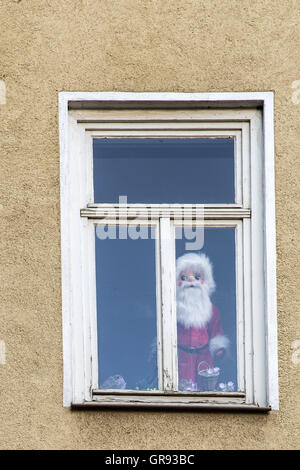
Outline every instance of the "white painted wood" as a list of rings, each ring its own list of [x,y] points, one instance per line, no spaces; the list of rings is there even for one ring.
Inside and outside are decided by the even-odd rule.
[[[237,209],[250,210],[245,208],[239,204],[190,204],[166,204],[168,203],[160,204],[142,204],[136,203],[128,204],[120,203],[120,205],[117,203],[88,203],[86,208],[106,208],[109,210],[120,207],[120,208],[124,209],[141,210],[151,208],[161,210],[161,213],[164,214],[166,210],[173,210],[177,208],[180,209],[184,208],[189,209],[193,209],[203,207],[207,209],[232,209],[236,210]],[[123,215],[120,215],[121,219],[124,216],[124,212]]]
[[[269,93],[265,98],[264,104],[263,123],[264,132],[263,136],[264,158],[264,256],[265,282],[266,325],[266,341],[268,364],[267,375],[268,379],[267,386],[268,402],[274,410],[279,410],[279,404],[278,372],[277,319],[277,301],[276,278],[276,234],[275,211],[275,176],[274,133],[274,97],[273,93]]]
[[[220,122],[218,128],[214,122],[209,125],[208,122],[204,123],[194,123],[192,120],[190,123],[186,123],[179,121],[176,126],[172,126],[168,123],[144,124],[141,126],[136,125],[131,127],[127,125],[127,129],[122,123],[117,122],[118,126],[119,127],[106,129],[99,124],[92,128],[85,126],[79,126],[85,128],[86,132],[90,133],[93,138],[101,138],[112,137],[114,138],[128,136],[132,136],[144,138],[146,137],[165,136],[166,138],[183,137],[191,138],[200,137],[209,139],[228,138],[234,138],[241,135],[238,127],[242,128],[242,123],[235,123],[235,126],[231,129],[224,121],[222,128],[220,126]]]
[[[84,156],[86,164],[86,198],[88,202],[86,203],[93,203],[94,201],[94,195],[93,172],[93,140],[90,135],[86,132],[84,128],[83,128],[85,135],[85,139],[84,144],[82,141],[82,146],[83,144],[85,148],[84,151]]]
[[[245,401],[245,393],[241,392],[223,392],[209,391],[203,392],[181,391],[171,391],[149,390],[136,390],[122,389],[124,390],[109,389],[103,390],[97,389],[93,391],[93,395],[105,395],[109,394],[118,395],[130,395],[151,396],[159,395],[162,396],[173,396],[180,397],[181,395],[185,397],[187,396],[202,397],[225,397],[234,398],[232,397],[241,398]]]
[[[205,122],[195,119],[194,113],[189,113],[189,120],[186,119],[182,121],[162,120],[164,112],[162,111],[155,114],[161,119],[154,121],[145,120],[145,114],[141,116],[142,121],[137,121],[135,114],[131,111],[131,118],[135,118],[135,121],[126,120],[118,121],[117,117],[109,122],[95,122],[95,128],[87,126],[88,122],[81,119],[76,121],[84,125],[85,131],[89,134],[91,139],[98,138],[116,138],[133,137],[140,138],[149,137],[153,138],[157,137],[172,138],[194,138],[198,137],[207,138],[234,138],[234,159],[235,163],[234,167],[235,197],[235,203],[242,206],[242,134],[248,131],[244,121],[239,121]],[[75,118],[79,117],[74,115]]]
[[[246,394],[246,400],[248,404],[252,404],[254,399],[253,372],[253,343],[252,292],[252,279],[251,256],[251,220],[244,218],[242,235],[243,243],[242,247],[243,251],[240,255],[243,261],[243,307],[244,317],[243,321],[244,353],[244,378]],[[251,207],[251,179],[250,156],[250,121],[243,124],[242,135],[242,173],[243,201],[245,207]],[[242,325],[239,326],[240,336],[242,333]],[[252,119],[256,116],[253,114],[251,118]],[[238,262],[241,262],[239,255]]]
[[[173,219],[194,219],[202,208],[203,210],[204,219],[234,219],[251,218],[251,210],[232,206],[226,207],[212,208],[198,204],[193,206],[185,205],[170,205],[166,204],[162,205],[128,205],[120,207],[118,204],[94,204],[82,209],[80,211],[81,217],[86,217],[92,219],[99,219],[103,218],[107,220],[115,218],[117,213],[118,218],[131,219],[147,218],[148,217],[152,220],[158,219],[162,217],[167,217]]]
[[[234,170],[235,176],[234,174],[235,188],[235,203],[239,205],[243,205],[242,190],[242,160],[243,156],[242,151],[242,136],[241,132],[239,132],[235,135],[234,140]]]
[[[176,123],[197,123],[197,129],[226,130],[240,130],[243,123],[248,123],[256,113],[256,109],[183,109],[185,110],[177,109],[175,113],[174,110],[163,109],[116,109],[94,110],[91,109],[87,110],[69,110],[69,115],[76,119],[79,126],[83,126],[86,129],[101,128],[104,122],[114,124],[143,123],[147,126],[154,124],[156,128],[158,123],[161,126],[165,124]]]
[[[251,256],[251,221],[248,219],[243,222],[243,265],[244,282],[243,286],[244,294],[244,335],[245,347],[244,345],[245,353],[244,363],[245,373],[245,379],[246,401],[249,404],[253,403],[254,399],[253,372],[253,357],[254,353],[253,346],[253,329],[252,306],[252,279]]]
[[[243,185],[241,204],[226,208],[228,218],[218,219],[221,215],[222,205],[210,208],[210,216],[217,219],[208,219],[205,223],[218,225],[236,223],[238,218],[243,221],[244,296],[245,380],[248,403],[271,404],[273,409],[278,409],[277,333],[276,306],[275,198],[274,191],[274,144],[273,121],[273,94],[269,92],[263,93],[202,93],[198,94],[140,93],[62,93],[59,97],[61,172],[61,218],[62,274],[63,341],[64,351],[64,405],[69,406],[72,402],[77,404],[89,402],[92,388],[96,389],[97,363],[97,347],[95,311],[95,283],[92,268],[94,262],[92,250],[81,245],[87,240],[91,244],[92,235],[86,235],[94,221],[87,222],[83,217],[90,217],[91,213],[82,212],[83,218],[78,217],[80,209],[99,211],[99,207],[88,207],[93,201],[92,176],[92,139],[99,131],[116,133],[121,121],[131,120],[133,115],[137,118],[137,124],[125,124],[125,127],[140,128],[156,128],[158,123],[150,124],[151,119],[161,121],[160,130],[172,127],[175,133],[182,124],[176,120],[187,121],[184,132],[196,132],[221,133],[227,130],[228,135],[238,131],[242,141],[235,144],[242,149],[241,167],[237,172],[236,178],[241,178]],[[264,131],[262,139],[260,112],[250,108],[257,106],[263,109]],[[171,373],[174,388],[174,372],[177,368],[172,362]],[[88,106],[96,110],[67,110]],[[240,339],[242,327],[240,319],[237,320]],[[114,108],[122,106],[127,109],[95,109],[101,107]],[[100,120],[114,120],[109,127]],[[90,273],[88,280],[82,280],[86,273]],[[241,355],[242,346],[239,339],[239,350]],[[90,299],[79,299],[87,296],[88,291]],[[152,108],[145,113],[144,107]],[[251,149],[251,163],[248,157]],[[238,234],[238,248],[241,242]],[[106,127],[115,131],[105,131]],[[253,189],[250,194],[250,181]],[[141,109],[127,110],[132,107]],[[173,311],[173,328],[175,323]],[[243,374],[239,372],[240,381]],[[251,179],[249,169],[251,164]],[[240,263],[237,270],[241,270]],[[204,109],[210,107],[217,109]]]
[[[250,178],[251,174],[250,169],[250,120],[242,124],[242,143],[241,141],[242,149],[242,160],[241,171],[242,185],[241,183],[242,189],[242,195],[243,207],[250,207],[251,203],[251,183]],[[254,116],[254,112],[251,118],[251,120]]]
[[[74,388],[75,394],[80,394],[79,388],[84,387],[84,398],[86,402],[92,399],[92,384],[98,387],[98,371],[97,336],[96,319],[97,312],[96,305],[96,284],[94,250],[94,233],[92,224],[88,224],[88,220],[82,220],[78,226],[78,213],[76,209],[73,216],[72,225],[72,234],[71,247],[73,241],[79,239],[73,250],[72,257],[72,261],[75,265],[73,270],[75,273],[80,265],[79,277],[75,295],[73,311],[78,312],[77,323],[80,327],[79,334],[82,338],[83,342],[83,362],[82,369],[78,378],[79,382]],[[87,157],[88,147],[89,142],[83,129],[78,130],[77,125],[72,130],[73,135],[71,145],[71,157],[76,165],[76,179],[74,176],[74,183],[77,189],[77,193],[73,193],[72,199],[78,203],[86,203],[90,200],[92,192],[92,186],[90,161]],[[78,337],[73,344],[74,349],[73,353],[76,363],[80,363],[81,359],[79,356],[82,352],[78,348]],[[77,233],[73,233],[73,225],[76,232]],[[77,377],[77,370],[73,376]]]
[[[243,255],[243,222],[238,220],[236,227],[235,239],[236,239],[235,263],[236,269],[236,317],[237,339],[237,346],[236,350],[237,356],[237,375],[238,391],[245,391],[245,339],[244,335],[245,333],[244,328],[245,324],[244,303],[244,284],[245,280],[244,276]]]
[[[251,208],[252,212],[251,223],[251,269],[252,299],[253,365],[254,403],[265,407],[267,403],[267,368],[265,326],[266,317],[265,306],[265,289],[264,266],[264,226],[263,181],[263,149],[261,113],[258,110],[256,118],[251,120],[250,129],[250,134],[251,144],[250,148],[251,170],[251,179],[252,183],[251,194]]]
[[[161,309],[162,317],[163,349],[163,389],[167,391],[172,390],[177,390],[178,375],[177,366],[177,332],[176,309],[176,292],[175,261],[174,236],[169,218],[165,217],[160,219],[160,250],[161,272],[161,284],[162,288],[161,292],[162,310]]]
[[[218,139],[219,138],[234,138],[240,134],[237,130],[224,129],[220,130],[201,130],[193,129],[185,130],[182,123],[179,129],[167,129],[166,124],[164,129],[146,129],[146,128],[139,130],[134,129],[122,130],[103,130],[91,129],[86,131],[91,133],[90,134],[92,138],[122,138],[126,137],[145,138],[151,138],[160,137],[169,138],[199,138],[197,137]]]
[[[164,365],[163,360],[163,332],[162,309],[162,291],[161,268],[161,250],[160,231],[159,222],[156,222],[154,226],[155,234],[155,251],[156,273],[156,300],[157,320],[156,324],[157,328],[157,358],[158,380],[158,387],[160,391],[164,391],[164,378],[163,369]]]
[[[226,108],[230,107],[245,108],[263,106],[273,92],[242,92],[192,93],[144,92],[140,93],[124,92],[61,92],[62,97],[66,100],[70,108],[74,109],[95,108],[119,108],[123,105],[124,108],[149,106],[151,108],[156,106],[160,108],[173,108],[177,109],[181,107],[186,108],[193,107],[206,108],[204,107]]]
[[[91,342],[90,351],[90,359],[91,363],[86,366],[90,368],[91,374],[91,382],[89,390],[89,394],[98,387],[98,341],[97,318],[97,310],[96,287],[96,272],[95,249],[95,227],[93,222],[89,222],[87,229],[88,242],[87,240],[88,250],[86,268],[86,273],[88,280],[88,284],[89,308],[87,312],[88,318],[87,317],[90,338]]]
[[[87,202],[87,169],[85,159],[85,152],[81,145],[85,138],[84,130],[78,130],[76,121],[70,119],[69,123],[70,129],[70,157],[71,177],[70,186],[72,203],[69,209],[70,217],[70,241],[71,268],[72,290],[71,302],[72,312],[72,325],[76,325],[76,328],[72,328],[72,348],[73,396],[73,400],[91,400],[91,362],[90,310],[88,280],[89,275],[87,266],[88,262],[88,222],[78,217],[78,206]]]
[[[131,396],[124,395],[120,396],[112,394],[100,395],[93,395],[93,401],[100,403],[105,403],[118,404],[122,403],[141,404],[158,404],[163,405],[167,403],[175,405],[185,404],[188,405],[205,403],[214,404],[222,403],[225,404],[244,404],[245,402],[244,397],[228,396],[194,396],[190,395],[184,396],[184,394],[170,395],[166,396],[160,395],[145,396],[133,393]]]
[[[162,403],[151,403],[143,402],[145,403],[124,402],[120,399],[116,404],[109,401],[104,401],[98,402],[96,401],[80,403],[72,403],[72,409],[77,410],[89,410],[94,409],[94,410],[106,408],[114,408],[118,409],[121,408],[133,410],[145,409],[143,408],[161,410],[168,409],[192,411],[190,410],[210,412],[215,411],[221,412],[225,411],[243,413],[267,413],[271,411],[271,407],[260,407],[255,405],[251,405],[235,403],[204,403],[200,402],[196,403],[182,402],[171,403],[166,400]]]
[[[148,130],[145,129],[141,130],[120,130],[116,131],[112,130],[107,130],[99,131],[91,130],[95,138],[109,138],[107,137],[116,138],[130,137],[143,138],[152,138],[156,137],[173,138],[177,137],[184,138],[194,138],[198,137],[209,138],[213,138],[232,137],[233,132],[227,131],[223,133],[220,131],[205,131],[205,133],[202,133],[198,130],[181,130],[179,131],[163,129],[153,130]]]
[[[69,141],[68,110],[67,99],[64,94],[59,94],[59,125],[60,131],[59,135],[60,143],[60,191],[61,213],[61,258],[62,306],[63,354],[64,375],[63,378],[63,402],[64,406],[71,406],[73,390],[72,379],[72,334],[71,301],[71,290],[72,286],[71,279],[71,261],[69,240],[70,236],[69,210],[71,202],[70,197],[70,182]]]
[[[84,360],[84,396],[86,401],[91,400],[92,366],[91,368],[92,358],[91,352],[92,350],[91,323],[90,324],[91,301],[90,288],[89,284],[90,278],[90,265],[89,261],[90,257],[90,243],[91,239],[90,234],[90,227],[87,219],[81,223],[81,242],[80,246],[82,259],[81,266],[81,282],[82,286],[78,290],[81,296],[83,338]],[[73,348],[76,348],[75,343]]]
[[[179,388],[178,365],[178,359],[177,336],[177,310],[176,287],[176,244],[175,231],[174,220],[169,219],[171,236],[170,245],[170,251],[171,257],[169,265],[171,277],[172,306],[171,317],[172,338],[173,358],[173,391],[177,392]],[[168,331],[165,333],[165,337],[169,336]],[[160,225],[162,220],[160,219]]]
[[[77,114],[74,114],[78,124],[85,128],[86,132],[90,132],[101,135],[102,132],[125,132],[134,131],[138,132],[166,131],[175,132],[188,131],[195,132],[200,131],[205,132],[207,138],[224,137],[233,137],[240,135],[240,131],[245,121],[235,121],[235,122],[223,120],[221,122],[211,121],[213,122],[199,120],[194,118],[194,114],[190,112],[190,119],[176,120],[162,119],[162,116],[156,120],[145,119],[146,115],[142,116],[140,120],[134,119],[128,120],[120,118],[116,118],[110,121],[107,120],[103,122],[99,120],[92,122],[79,119]],[[135,113],[132,112],[132,116],[136,118]]]

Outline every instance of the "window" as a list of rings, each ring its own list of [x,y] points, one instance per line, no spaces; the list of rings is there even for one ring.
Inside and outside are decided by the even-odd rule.
[[[119,406],[211,408],[265,411],[278,408],[276,308],[275,229],[273,130],[273,93],[200,94],[60,93],[62,274],[64,351],[64,405],[78,407],[104,407]]]

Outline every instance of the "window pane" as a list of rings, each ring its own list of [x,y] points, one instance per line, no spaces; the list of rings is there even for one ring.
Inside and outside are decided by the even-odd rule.
[[[236,285],[235,262],[235,228],[218,228],[206,227],[204,233],[204,245],[201,251],[197,252],[186,251],[186,241],[182,235],[181,229],[177,229],[176,238],[176,269],[178,362],[179,390],[215,391],[237,391],[236,328]]]
[[[116,226],[111,225],[107,227],[99,225],[96,228],[96,270],[97,292],[98,342],[99,370],[99,387],[106,389],[158,389],[157,367],[156,336],[156,284],[154,228],[151,236],[150,228],[142,227],[140,233],[137,227],[131,226],[127,239],[123,239],[128,228],[119,230]],[[139,238],[144,235],[147,239]]]
[[[93,158],[94,170],[94,202],[119,203],[119,196],[127,196],[127,203],[177,203],[185,204],[235,203],[234,172],[234,138],[147,138],[143,139],[135,138],[108,138],[102,139],[98,138],[94,140]]]

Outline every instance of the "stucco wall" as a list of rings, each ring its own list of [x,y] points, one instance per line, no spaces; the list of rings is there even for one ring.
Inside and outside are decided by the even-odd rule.
[[[1,232],[1,303],[0,339],[6,347],[6,364],[3,352],[0,367],[0,448],[104,448],[108,449],[217,448],[299,448],[299,382],[300,365],[292,347],[292,342],[300,338],[299,311],[299,208],[300,96],[291,84],[300,78],[299,62],[300,44],[300,9],[298,0],[39,0],[2,0],[0,6],[0,77],[6,85],[6,104],[0,100],[0,145],[1,165],[0,210]],[[277,225],[280,411],[262,415],[161,412],[126,412],[110,411],[76,412],[62,407],[62,343],[61,320],[59,181],[58,91],[170,91],[179,92],[226,91],[264,91],[275,90],[276,185]]]

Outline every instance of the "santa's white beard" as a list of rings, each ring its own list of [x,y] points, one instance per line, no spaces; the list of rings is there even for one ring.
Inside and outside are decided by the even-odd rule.
[[[177,286],[177,320],[186,328],[192,327],[201,328],[205,326],[211,318],[212,312],[212,303],[205,287],[201,285],[192,288],[183,286]]]

